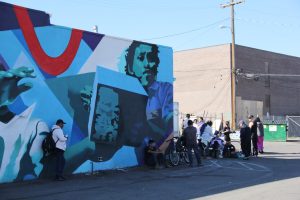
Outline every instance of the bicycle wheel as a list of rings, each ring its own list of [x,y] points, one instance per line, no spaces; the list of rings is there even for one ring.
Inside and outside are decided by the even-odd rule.
[[[169,152],[171,153],[167,156],[169,156],[169,160],[172,165],[174,166],[178,166],[179,164],[180,158],[178,153],[176,152]]]
[[[183,151],[182,153],[182,157],[184,161],[186,164],[190,164],[190,162],[187,151]]]

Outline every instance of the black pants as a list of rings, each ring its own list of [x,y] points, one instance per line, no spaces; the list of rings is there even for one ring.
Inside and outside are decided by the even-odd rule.
[[[257,144],[258,139],[257,136],[255,136],[251,138],[252,142],[252,149],[253,147],[252,155],[256,155],[257,157],[258,153],[258,149]]]
[[[251,153],[251,141],[249,137],[249,140],[241,140],[241,147],[242,151],[245,156],[245,157],[249,157]]]
[[[200,151],[197,144],[193,144],[195,145],[188,145],[187,147],[187,151],[190,162],[191,167],[193,164],[193,160],[192,149],[193,149],[195,156],[197,160],[198,165],[202,164],[201,163]]]
[[[65,165],[64,151],[60,149],[56,148],[56,176],[57,178],[62,176],[63,174],[63,172]]]
[[[162,166],[164,162],[164,155],[161,153],[152,153],[150,154],[149,154],[145,160],[145,164],[150,167],[155,167],[157,165]]]

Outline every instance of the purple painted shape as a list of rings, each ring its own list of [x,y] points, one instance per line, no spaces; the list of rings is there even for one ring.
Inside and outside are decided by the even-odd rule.
[[[8,65],[7,64],[1,54],[0,55],[0,70],[4,71],[8,71],[9,69]]]
[[[97,46],[101,40],[104,36],[104,34],[100,34],[89,32],[84,31],[83,34],[83,39],[93,51]]]
[[[19,24],[17,20],[16,16],[13,9],[14,4],[9,4],[4,2],[0,2],[0,31],[7,30],[15,29],[19,29]],[[29,15],[31,19],[32,23],[35,27],[42,26],[46,26],[50,25],[50,18],[48,14],[42,11],[35,10],[31,9],[28,9]]]

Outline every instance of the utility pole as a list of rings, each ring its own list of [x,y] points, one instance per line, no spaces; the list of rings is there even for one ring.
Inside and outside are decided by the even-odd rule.
[[[242,1],[237,1],[231,0],[231,2],[227,4],[221,4],[221,7],[224,8],[231,7],[231,34],[232,38],[231,51],[231,114],[231,126],[233,130],[236,129],[236,87],[235,68],[235,37],[234,18],[234,5],[239,4],[244,2]]]

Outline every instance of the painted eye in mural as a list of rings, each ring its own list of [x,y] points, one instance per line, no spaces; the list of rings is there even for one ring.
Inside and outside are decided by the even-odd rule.
[[[138,57],[139,60],[142,61],[145,59],[145,54],[143,53],[142,55],[141,53]]]
[[[155,63],[155,59],[156,55],[152,52],[151,52],[147,54],[147,59],[149,63]]]

